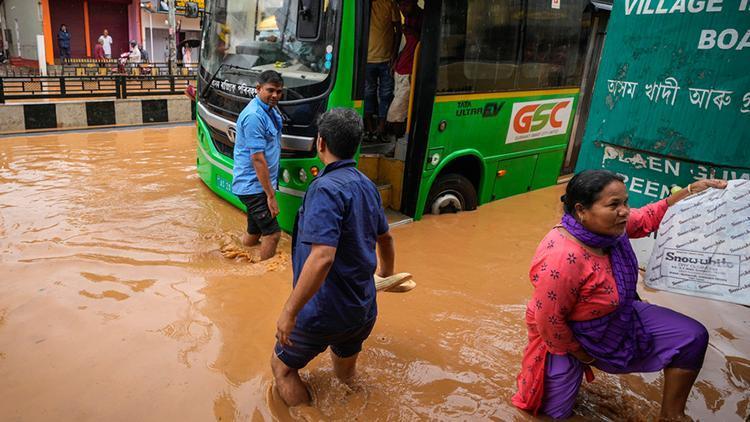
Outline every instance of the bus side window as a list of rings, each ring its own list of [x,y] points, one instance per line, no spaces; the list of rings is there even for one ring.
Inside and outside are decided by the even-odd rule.
[[[490,92],[513,89],[515,77],[522,12],[522,0],[464,0],[452,2],[443,2],[442,19],[442,32],[440,65],[438,77],[438,93]]]
[[[551,9],[549,0],[527,0],[528,4],[523,52],[517,83],[517,89],[534,89],[580,85],[587,41],[590,30],[588,23],[591,19],[584,19],[584,8],[588,2],[561,2],[560,9]]]
[[[584,14],[585,2],[563,2],[560,9],[551,9],[549,0],[460,0],[443,3],[441,15],[442,28],[437,90],[439,94],[492,92],[512,90],[575,86],[580,84],[586,44],[590,28]]]

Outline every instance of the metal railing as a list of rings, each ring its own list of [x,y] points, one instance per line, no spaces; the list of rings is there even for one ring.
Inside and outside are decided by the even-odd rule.
[[[169,63],[163,62],[148,63],[144,62],[137,63],[129,62],[121,62],[116,59],[105,59],[101,60],[87,59],[71,59],[62,64],[47,66],[47,76],[55,77],[80,76],[100,76],[119,75],[142,76],[169,76]],[[0,77],[28,77],[41,76],[39,69],[26,67],[0,66]],[[177,62],[175,76],[193,76],[197,75],[199,63],[189,63]]]
[[[108,75],[106,76],[35,76],[0,77],[0,104],[4,104],[8,100],[30,100],[39,99],[62,98],[113,97],[120,99],[131,97],[182,94],[189,83],[195,84],[195,76],[142,76]]]

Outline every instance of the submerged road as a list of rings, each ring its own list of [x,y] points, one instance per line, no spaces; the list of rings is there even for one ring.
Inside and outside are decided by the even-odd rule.
[[[524,311],[531,289],[526,272],[536,244],[560,218],[560,185],[486,205],[476,212],[434,217],[393,230],[397,244],[397,270],[412,272],[419,287],[406,294],[383,293],[379,297],[380,318],[362,354],[359,387],[351,390],[334,380],[327,355],[316,359],[304,376],[312,385],[317,407],[286,409],[271,392],[269,363],[278,313],[291,288],[288,238],[282,241],[280,254],[266,264],[252,263],[254,251],[242,251],[236,241],[244,226],[244,215],[208,191],[195,172],[194,127],[181,127],[58,134],[0,139],[0,421],[96,421],[319,420],[534,419],[510,404],[525,338]],[[750,415],[750,308],[662,293],[643,292],[650,302],[671,306],[705,323],[712,337],[705,365],[688,402],[688,414],[700,420],[742,421]],[[653,420],[658,412],[662,379],[660,374],[612,376],[598,372],[595,383],[584,385],[575,410],[577,420]]]

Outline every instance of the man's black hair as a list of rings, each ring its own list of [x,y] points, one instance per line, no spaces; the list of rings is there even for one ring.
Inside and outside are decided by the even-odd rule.
[[[332,154],[341,159],[349,159],[353,158],[360,144],[363,134],[363,122],[361,117],[355,110],[348,108],[337,108],[329,111],[320,116],[317,123],[319,135],[325,142]]]
[[[284,82],[281,74],[273,70],[266,70],[261,73],[258,77],[257,81],[258,85],[271,84],[283,86]]]

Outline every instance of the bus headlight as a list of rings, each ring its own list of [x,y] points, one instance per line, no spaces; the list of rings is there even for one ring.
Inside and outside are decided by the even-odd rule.
[[[299,172],[299,179],[303,184],[307,182],[308,176],[306,171],[304,170],[306,169],[300,169]]]
[[[283,182],[287,184],[290,182],[291,178],[290,172],[286,169],[285,168],[282,172],[282,178]]]

